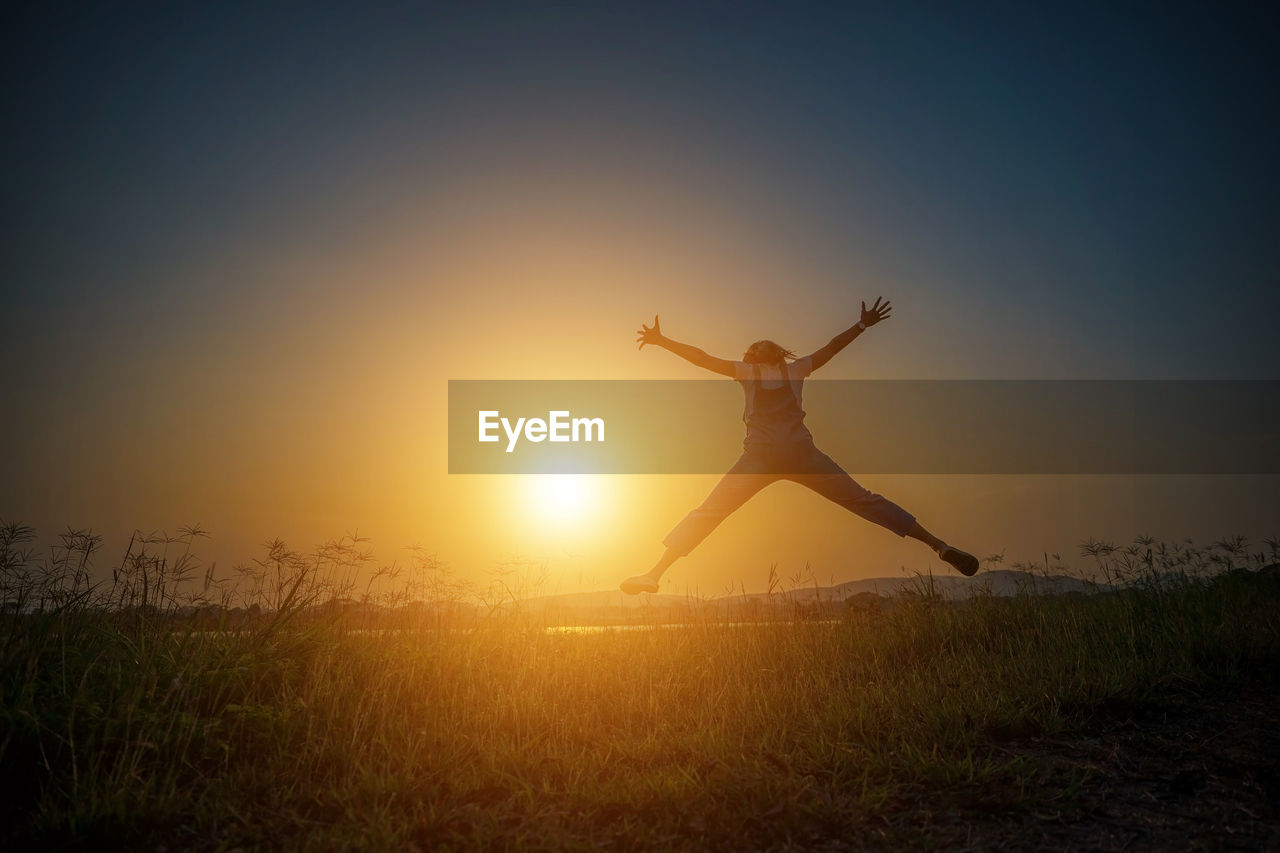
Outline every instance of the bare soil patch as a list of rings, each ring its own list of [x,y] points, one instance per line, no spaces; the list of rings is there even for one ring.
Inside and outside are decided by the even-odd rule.
[[[1280,850],[1280,722],[1274,689],[1266,688],[1161,706],[1110,705],[1099,710],[1081,732],[1066,736],[1011,737],[996,747],[999,751],[1047,762],[1072,792],[1059,798],[1046,789],[1042,808],[1011,823],[996,817],[938,829],[944,846],[985,848],[1006,845],[1021,849],[1140,850]]]

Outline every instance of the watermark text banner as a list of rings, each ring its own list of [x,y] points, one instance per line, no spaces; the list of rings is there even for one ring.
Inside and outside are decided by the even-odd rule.
[[[1280,474],[1280,381],[944,381],[809,380],[802,385],[806,421],[817,447],[854,474]],[[449,472],[459,474],[722,474],[742,453],[744,393],[740,384],[727,379],[687,381],[639,380],[454,380],[449,382]]]

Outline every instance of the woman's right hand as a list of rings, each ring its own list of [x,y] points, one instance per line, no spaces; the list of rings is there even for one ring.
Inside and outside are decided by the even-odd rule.
[[[646,326],[642,323],[641,329],[637,330],[639,344],[638,349],[642,349],[645,344],[660,345],[664,338],[660,329],[658,315],[655,314],[654,323],[652,327]]]

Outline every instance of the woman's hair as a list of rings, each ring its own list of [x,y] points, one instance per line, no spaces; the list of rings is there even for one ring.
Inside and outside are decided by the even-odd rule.
[[[760,363],[781,363],[785,360],[793,360],[797,357],[795,353],[770,340],[759,340],[750,345],[747,351],[747,356],[754,356]]]

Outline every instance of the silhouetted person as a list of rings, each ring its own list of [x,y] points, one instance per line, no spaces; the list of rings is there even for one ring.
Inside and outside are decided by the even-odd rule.
[[[890,317],[890,303],[877,299],[870,310],[862,303],[860,321],[808,356],[796,359],[795,354],[766,339],[751,344],[741,362],[717,358],[696,347],[672,340],[662,335],[657,315],[653,327],[643,326],[638,332],[639,349],[647,344],[660,346],[698,366],[741,382],[746,398],[744,415],[747,431],[742,455],[699,507],[690,512],[663,540],[667,550],[649,572],[623,580],[621,588],[625,593],[657,592],[660,577],[679,558],[694,549],[719,523],[761,489],[779,479],[788,479],[806,486],[855,513],[898,534],[925,542],[943,560],[968,577],[978,572],[978,559],[948,544],[925,530],[910,512],[861,486],[816,446],[804,422],[801,400],[803,380],[831,359],[868,328]]]

